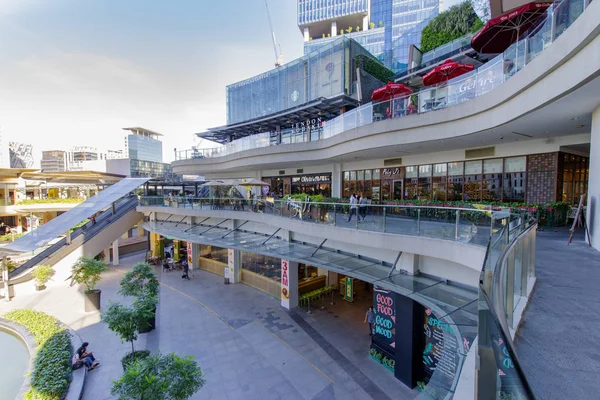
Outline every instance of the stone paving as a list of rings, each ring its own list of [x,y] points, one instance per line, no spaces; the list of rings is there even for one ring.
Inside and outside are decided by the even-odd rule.
[[[192,271],[192,281],[182,280],[178,272],[163,272],[157,267],[161,285],[156,331],[140,335],[135,348],[195,356],[206,376],[207,384],[192,399],[414,399],[418,393],[401,384],[393,375],[368,357],[369,338],[363,323],[365,304],[350,305],[337,298],[336,303],[323,311],[315,310],[311,315],[300,309],[290,312],[281,308],[277,300],[244,284],[224,285],[221,277],[202,271]],[[88,374],[84,396],[85,400],[111,399],[110,390],[111,382],[119,378],[122,372],[120,360],[131,348],[130,344],[122,343],[100,320],[100,313],[84,313],[81,288],[70,287],[64,282],[52,282],[44,292],[16,297],[9,303],[0,303],[0,314],[14,308],[34,308],[55,316],[75,329],[102,362],[101,367]],[[122,273],[144,258],[138,254],[121,258],[121,265],[105,273],[101,283],[103,308],[111,301],[124,301],[116,292]]]
[[[544,231],[538,233],[536,253],[536,268],[537,282],[530,302],[522,320],[522,325],[515,340],[517,355],[537,399],[598,399],[600,395],[600,351],[597,346],[600,335],[600,297],[598,293],[598,286],[600,282],[600,253],[587,245],[582,234],[578,235],[571,245],[567,246],[568,232],[562,229],[557,232]]]

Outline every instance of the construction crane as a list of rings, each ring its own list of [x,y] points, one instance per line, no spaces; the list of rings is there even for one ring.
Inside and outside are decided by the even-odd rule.
[[[277,68],[281,67],[283,60],[283,54],[281,50],[281,46],[277,44],[276,38],[270,14],[267,0],[265,0],[265,4],[269,23],[270,28],[272,35],[274,54],[275,52],[275,67]],[[278,51],[279,48],[279,53]]]

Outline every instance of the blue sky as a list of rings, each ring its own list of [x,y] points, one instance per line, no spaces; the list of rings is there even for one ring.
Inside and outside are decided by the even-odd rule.
[[[194,141],[193,133],[225,123],[225,86],[272,68],[274,61],[270,32],[263,0],[177,0],[171,1],[129,0],[0,0],[0,127],[4,139],[33,143],[36,151],[86,144],[106,148],[121,148],[125,132],[122,127],[141,126],[163,133],[165,160],[172,160],[173,148],[188,149]],[[302,55],[302,37],[296,25],[296,0],[269,0],[275,31],[287,62]]]

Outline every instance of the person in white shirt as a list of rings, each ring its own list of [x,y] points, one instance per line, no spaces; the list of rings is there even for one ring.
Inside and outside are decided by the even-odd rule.
[[[349,216],[347,222],[350,222],[352,218],[353,215],[357,214],[357,208],[358,200],[356,194],[354,192],[350,198],[350,211]],[[357,218],[359,218],[358,215]]]

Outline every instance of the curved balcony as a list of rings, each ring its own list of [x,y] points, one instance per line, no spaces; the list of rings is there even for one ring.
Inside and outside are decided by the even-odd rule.
[[[519,41],[497,57],[470,75],[450,81],[446,87],[428,89],[406,98],[384,103],[367,104],[325,123],[318,140],[306,142],[304,136],[292,135],[276,147],[272,147],[269,134],[251,136],[218,148],[179,152],[173,165],[175,173],[206,173],[244,170],[249,166],[259,168],[276,168],[293,163],[299,167],[324,160],[338,161],[394,157],[412,153],[485,146],[523,139],[522,131],[530,139],[558,136],[576,132],[584,126],[588,126],[592,110],[597,106],[592,94],[600,90],[599,67],[600,41],[598,37],[600,22],[595,16],[600,13],[600,5],[582,0],[564,0],[548,9],[546,18]],[[571,120],[575,117],[580,118],[576,126]]]

